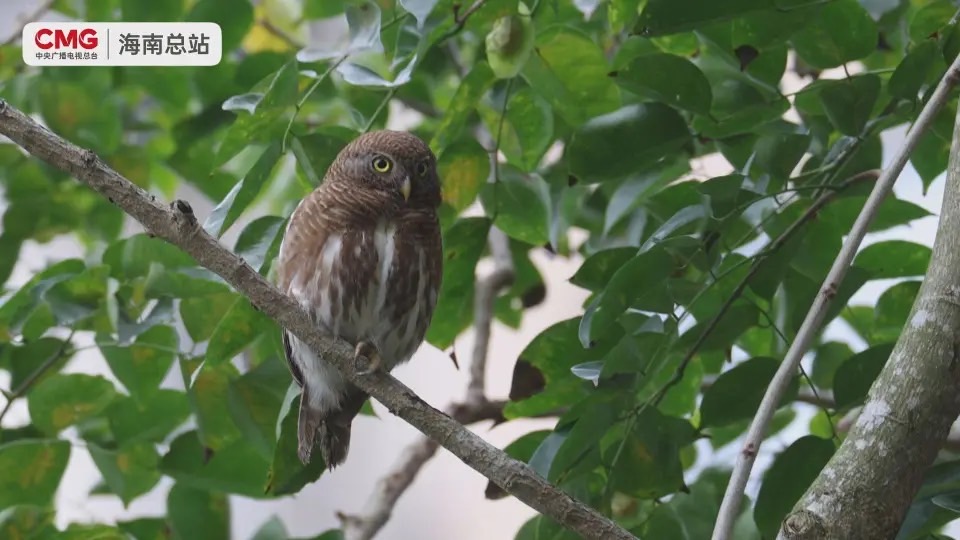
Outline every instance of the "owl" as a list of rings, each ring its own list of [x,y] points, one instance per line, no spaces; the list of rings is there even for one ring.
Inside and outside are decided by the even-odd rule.
[[[363,134],[344,147],[329,168],[321,185],[301,201],[290,217],[280,248],[276,275],[279,288],[300,303],[323,332],[355,344],[358,367],[363,359],[368,369],[390,369],[409,360],[423,341],[436,305],[442,276],[442,242],[437,212],[441,197],[435,156],[424,142],[410,133],[384,130]],[[342,463],[348,453],[352,422],[369,396],[346,380],[332,364],[312,351],[310,347],[286,330],[281,336],[292,377],[301,388],[298,428],[298,456],[306,465],[316,444],[329,470]]]

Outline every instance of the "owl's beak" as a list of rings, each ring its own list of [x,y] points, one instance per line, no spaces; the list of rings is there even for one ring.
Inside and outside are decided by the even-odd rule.
[[[403,197],[405,201],[408,200],[411,192],[411,186],[412,188],[410,177],[406,176],[403,180],[400,186],[400,192]]]

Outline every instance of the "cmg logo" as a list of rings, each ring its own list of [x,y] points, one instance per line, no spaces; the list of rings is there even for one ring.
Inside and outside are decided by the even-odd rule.
[[[41,28],[35,33],[34,40],[37,47],[44,50],[66,48],[76,49],[81,48],[87,50],[95,49],[98,45],[97,31],[93,28],[75,29],[64,30],[60,29]]]

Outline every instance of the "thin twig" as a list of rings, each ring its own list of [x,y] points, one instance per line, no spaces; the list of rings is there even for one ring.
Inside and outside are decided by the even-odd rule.
[[[397,92],[397,87],[392,87],[387,93],[366,123],[362,131],[364,133],[369,132],[376,120],[380,114]]]
[[[281,145],[281,151],[285,153],[287,146],[287,139],[291,131],[294,122],[301,109],[312,94],[334,70],[338,68],[340,64],[346,60],[349,55],[343,55],[330,65],[311,85],[305,92],[295,105],[295,109],[282,136]]]
[[[66,352],[74,335],[74,330],[71,329],[69,335],[53,353],[24,380],[17,389],[10,393],[4,392],[9,395],[7,401],[0,413],[0,425],[11,408],[14,401],[19,398],[24,396],[41,377],[59,361]]]
[[[879,177],[833,264],[784,359],[769,386],[748,431],[734,468],[724,496],[711,540],[729,540],[740,510],[743,494],[759,449],[774,413],[798,365],[816,334],[839,287],[884,199],[890,191],[914,149],[948,99],[950,91],[960,79],[960,56],[958,56],[947,71],[907,134],[904,142],[891,163]]]
[[[292,48],[299,49],[305,48],[303,47],[305,46],[296,39],[285,32],[272,23],[268,18],[263,17],[256,22],[269,33],[279,38]]]
[[[442,43],[463,30],[468,20],[476,11],[482,7],[486,0],[475,0],[461,15],[459,2],[453,5],[453,10],[454,26],[437,40],[436,43]]]
[[[494,270],[483,279],[478,281],[475,292],[474,315],[475,338],[470,371],[471,375],[466,398],[466,403],[481,403],[487,400],[485,390],[485,374],[496,296],[502,289],[511,285],[515,277],[515,270],[507,236],[498,228],[492,227],[489,233],[488,242],[491,254],[494,260]]]
[[[180,248],[199,264],[220,276],[258,309],[306,344],[320,356],[330,361],[348,381],[375,398],[394,414],[400,417],[448,450],[466,464],[532,508],[588,539],[636,540],[633,535],[608,518],[549,483],[529,466],[514,459],[473,433],[458,422],[429,405],[389,373],[378,371],[368,374],[357,374],[354,358],[354,347],[344,340],[327,336],[311,320],[310,315],[292,298],[282,293],[240,257],[227,249],[203,229],[189,204],[181,199],[165,204],[109,167],[92,151],[82,149],[52,133],[19,110],[0,100],[0,132],[35,157],[75,177],[119,207],[144,226],[147,232]]]
[[[816,217],[820,210],[846,189],[855,184],[879,177],[879,171],[873,170],[868,170],[855,175],[841,184],[837,189],[824,194],[810,205],[802,215],[795,221],[765,249],[763,253],[757,256],[746,274],[714,316],[708,323],[680,362],[673,376],[657,393],[653,399],[653,404],[658,405],[666,395],[668,391],[682,380],[686,368],[710,335],[714,331],[731,307],[747,288],[750,280],[761,268],[766,258],[781,249],[803,226]]]

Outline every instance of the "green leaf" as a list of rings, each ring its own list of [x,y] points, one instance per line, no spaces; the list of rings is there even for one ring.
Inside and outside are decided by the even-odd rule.
[[[728,310],[712,329],[700,345],[700,351],[707,351],[715,349],[722,349],[730,346],[748,329],[757,325],[760,313],[756,305],[751,301],[737,300]],[[699,340],[701,335],[707,330],[707,325],[711,323],[711,319],[702,322],[698,322],[695,326],[683,334],[680,341],[680,347],[691,347],[694,340]]]
[[[922,276],[926,273],[931,255],[931,249],[924,245],[902,240],[890,240],[872,244],[859,252],[854,262],[855,265],[871,273],[872,279],[879,279]]]
[[[437,167],[441,182],[443,201],[451,205],[458,213],[473,203],[482,186],[487,182],[490,175],[490,160],[489,155],[473,137],[460,139],[447,146],[438,158]]]
[[[863,132],[880,92],[881,82],[878,76],[871,74],[867,74],[825,84],[820,91],[820,96],[823,102],[824,109],[828,117],[841,133],[852,136],[858,136]]]
[[[70,359],[70,355],[65,353],[66,343],[58,339],[50,337],[44,337],[37,340],[32,340],[22,344],[11,344],[4,349],[8,364],[6,368],[10,375],[10,388],[20,388],[28,378],[36,374],[39,378],[35,379],[35,383],[39,383],[58,371]],[[41,368],[48,360],[53,362],[51,368],[41,373]]]
[[[688,0],[683,4],[678,4],[669,0],[648,0],[636,24],[634,31],[644,36],[666,35],[699,28],[707,23],[729,19],[757,11],[773,8],[775,4],[773,0],[731,0],[720,3],[709,0]]]
[[[217,325],[210,338],[206,353],[206,361],[213,366],[227,362],[249,345],[259,336],[268,331],[275,330],[276,326],[270,319],[257,309],[244,297],[239,296]]]
[[[145,399],[139,401],[128,396],[118,396],[106,411],[111,431],[119,444],[142,441],[161,442],[175,429],[186,421],[191,411],[187,395],[181,391],[166,389],[160,389]]]
[[[686,124],[682,118],[675,110],[657,103],[647,103],[626,106],[614,112],[593,118],[577,130],[565,151],[565,155],[572,173],[587,182],[621,179],[649,167],[667,155],[678,150],[690,142],[691,136]]]
[[[773,463],[764,475],[754,511],[754,519],[764,537],[775,537],[783,520],[830,459],[835,451],[834,443],[828,439],[823,439],[813,436],[804,436],[797,440],[775,458]]]
[[[141,401],[147,399],[158,391],[160,385],[173,363],[179,347],[176,330],[171,326],[157,325],[139,335],[134,343],[126,347],[100,343],[99,347],[112,372],[136,400]]]
[[[69,442],[65,441],[27,439],[0,445],[0,510],[16,505],[33,505],[46,507],[52,504],[54,496],[66,467],[71,450]]]
[[[811,379],[817,387],[822,388],[833,389],[835,373],[839,366],[848,358],[853,355],[853,351],[848,344],[835,341],[831,341],[822,344],[815,349],[815,354]]]
[[[923,181],[924,191],[928,189],[933,180],[946,170],[953,133],[953,127],[957,109],[949,104],[941,109],[928,129],[921,137],[909,160]]]
[[[53,524],[54,516],[54,509],[31,504],[18,504],[0,511],[0,538],[23,539],[55,538],[58,532]]]
[[[579,343],[578,330],[581,323],[579,317],[559,322],[549,327],[532,340],[520,354],[514,369],[510,395],[511,402],[505,406],[504,415],[508,418],[535,415],[555,410],[559,406],[568,405],[582,395],[583,382],[575,377],[570,370],[574,365],[602,358],[616,342],[602,343],[591,349],[586,349]]]
[[[178,485],[184,485],[197,489],[219,491],[253,497],[264,497],[263,481],[268,465],[253,445],[242,439],[237,440],[218,450],[212,451],[202,446],[197,431],[189,431],[177,437],[170,445],[169,451],[161,458],[160,471],[176,480]]]
[[[591,291],[598,291],[605,287],[621,267],[636,256],[638,249],[629,247],[621,247],[599,251],[586,258],[580,267],[570,280],[573,284]]]
[[[116,395],[116,391],[112,383],[103,377],[83,374],[63,374],[59,373],[50,376],[35,386],[28,396],[28,407],[32,421],[40,429],[50,435],[55,435],[63,429],[76,423],[99,414],[110,404]]]
[[[220,25],[222,36],[222,47],[225,52],[237,48],[252,25],[254,12],[253,5],[245,0],[229,0],[225,2],[221,0],[199,0],[184,19],[185,21],[206,22],[212,22]]]
[[[351,130],[329,127],[324,127],[314,132],[304,135],[291,138],[291,148],[299,166],[314,188],[320,185],[328,169],[338,154],[355,135]]]
[[[172,532],[179,538],[202,538],[206,540],[230,540],[230,507],[228,499],[225,495],[193,488],[178,482],[170,490],[167,497],[167,510]]]
[[[444,273],[442,283],[432,321],[427,333],[426,340],[438,348],[444,349],[453,343],[454,338],[472,321],[472,301],[463,301],[473,298],[474,284],[474,270],[486,244],[487,235],[491,224],[488,219],[471,217],[458,220],[443,233],[444,257]]]
[[[273,516],[260,527],[254,535],[251,540],[288,540],[288,534],[282,520],[277,516]]]
[[[657,498],[684,489],[683,468],[680,459],[680,449],[693,443],[696,436],[694,429],[686,420],[664,415],[656,409],[648,407],[641,412],[635,422],[632,430],[627,434],[622,453],[610,472],[609,480],[614,489],[635,497],[647,499]],[[619,447],[618,443],[611,446],[604,451],[604,460],[609,463],[614,463],[614,456]]]
[[[275,167],[281,156],[281,146],[277,141],[266,148],[248,172],[210,213],[203,226],[206,231],[212,235],[218,237],[234,223],[260,193]]]
[[[571,469],[583,470],[592,468],[600,463],[599,444],[609,428],[617,422],[622,411],[622,403],[615,403],[600,401],[586,406],[572,427],[564,427],[565,436],[550,464],[548,479],[555,482],[568,473],[572,473]],[[590,453],[596,456],[595,462],[586,458]]]
[[[867,56],[876,48],[878,40],[878,29],[868,12],[855,0],[837,0],[826,4],[821,8],[817,17],[791,38],[797,55],[813,67],[823,69],[835,67]]]
[[[494,224],[510,237],[532,245],[543,245],[549,241],[550,211],[550,199],[549,188],[545,181],[537,174],[525,175],[506,170],[501,175],[499,182],[486,186],[482,198],[487,213],[495,216]]]
[[[111,526],[99,524],[84,524],[72,523],[63,531],[56,536],[61,540],[128,540],[129,538],[124,532],[117,528]]]
[[[620,104],[619,92],[615,84],[606,76],[609,69],[602,50],[587,36],[569,28],[557,26],[538,34],[534,53],[527,62],[522,75],[529,85],[548,101],[556,112],[571,126],[579,126],[590,118],[614,111]]]
[[[525,172],[531,172],[535,170],[553,140],[555,133],[553,109],[547,101],[528,86],[510,94],[505,114],[502,114],[502,107],[483,107],[480,112],[489,131],[495,136],[500,133],[499,148],[508,162]],[[501,128],[501,115],[503,119]]]
[[[220,167],[253,143],[270,143],[266,153],[261,156],[269,156],[271,146],[280,144],[289,122],[289,117],[292,113],[298,98],[298,80],[299,74],[296,60],[286,63],[274,74],[252,114],[242,113],[228,128],[212,161],[208,166],[214,168]]]
[[[238,295],[233,292],[227,291],[222,293],[203,296],[192,296],[181,299],[179,308],[181,318],[189,335],[194,342],[202,342],[208,340],[227,313],[238,302]]]
[[[950,0],[936,0],[926,4],[915,11],[909,22],[909,28],[908,30],[910,38],[913,42],[920,42],[932,36],[949,23],[954,15],[956,8]]]
[[[568,431],[564,429],[553,431],[543,439],[530,458],[529,463],[530,467],[540,476],[547,478],[552,467],[552,464],[559,450],[562,446],[568,435]]]
[[[888,82],[887,89],[890,95],[904,99],[912,100],[916,98],[921,89],[926,82],[931,71],[938,59],[938,49],[936,41],[927,39],[915,45],[899,64]]]
[[[674,260],[663,248],[655,248],[636,255],[616,271],[602,292],[587,310],[580,329],[581,343],[586,346],[614,323],[628,307],[651,291],[659,288],[665,279],[674,271]]]
[[[152,238],[146,234],[138,234],[114,243],[105,250],[102,257],[102,262],[110,266],[111,276],[122,281],[149,275],[152,265],[157,264],[168,270],[197,267],[197,263],[194,259],[177,247],[159,238]]]
[[[477,62],[463,79],[433,136],[430,142],[431,149],[439,155],[451,144],[458,139],[469,117],[474,111],[481,98],[496,80],[488,64],[484,62]]]
[[[159,458],[153,445],[148,443],[136,443],[131,445],[127,445],[117,450],[106,450],[94,444],[87,444],[90,455],[103,477],[111,492],[116,493],[127,507],[136,498],[152,489],[160,479],[161,475],[157,468]]]
[[[291,376],[288,368],[282,360],[271,358],[231,382],[228,394],[228,407],[234,421],[247,441],[254,445],[267,460],[272,458],[276,441],[276,424],[287,390],[291,383]]]
[[[896,341],[899,337],[911,311],[921,286],[922,281],[905,281],[892,286],[882,293],[876,304],[874,330],[876,338],[886,341]]]
[[[300,462],[298,455],[298,428],[299,400],[297,393],[289,392],[280,411],[281,422],[278,427],[279,433],[277,442],[268,474],[264,491],[269,494],[278,496],[297,493],[306,485],[315,481],[323,474],[326,466],[320,452],[314,451],[309,464],[305,466]]]
[[[837,409],[842,410],[862,403],[874,381],[882,370],[894,347],[894,343],[887,343],[869,348],[849,358],[838,367],[834,376],[833,391]]]
[[[670,54],[647,54],[635,58],[615,73],[614,81],[622,87],[641,96],[669,105],[700,114],[709,114],[712,101],[712,94],[710,83],[698,67],[685,58]]]
[[[197,420],[200,439],[204,446],[216,451],[221,450],[231,442],[239,438],[241,434],[238,428],[232,421],[229,412],[227,397],[230,381],[236,377],[236,368],[231,364],[227,363],[216,365],[203,364],[196,374],[191,374],[185,361],[181,360],[181,370],[184,380],[193,381],[187,392]]]
[[[247,225],[240,234],[234,247],[234,252],[262,274],[266,273],[277,254],[282,240],[283,230],[286,220],[277,216],[264,216],[254,220]]]
[[[427,18],[427,17],[436,5],[438,0],[399,0],[400,5],[407,11],[415,16],[418,27],[422,28]]]
[[[700,408],[702,428],[726,425],[742,419],[753,418],[771,380],[779,367],[779,361],[773,358],[757,357],[741,363],[720,375],[716,380],[704,393]],[[798,387],[798,382],[795,377],[791,382],[790,387],[781,401],[780,406],[788,404],[795,398]]]
[[[767,134],[758,139],[754,148],[755,155],[753,166],[768,173],[776,179],[785,179],[790,177],[794,169],[803,157],[810,145],[811,141],[810,135],[794,133]]]

